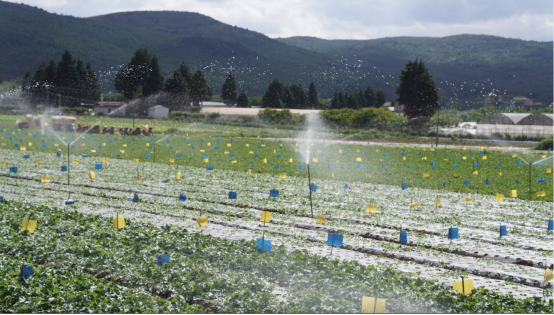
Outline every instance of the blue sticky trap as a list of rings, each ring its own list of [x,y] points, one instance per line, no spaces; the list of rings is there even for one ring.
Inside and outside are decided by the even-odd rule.
[[[542,183],[540,182],[545,183],[546,182],[546,178],[544,177],[539,177],[538,180],[539,183]]]
[[[460,165],[458,164],[453,164],[453,167],[458,168],[456,167],[460,167]]]
[[[463,185],[468,186],[469,184],[470,183],[466,180],[463,180]]]
[[[281,155],[279,154],[278,153],[277,158],[281,158]]]
[[[435,167],[436,166],[436,162],[432,162],[431,165],[431,167]]]
[[[151,154],[145,154],[145,157],[149,159],[150,157],[151,159]]]
[[[274,166],[274,169],[280,169],[280,167],[281,166],[278,165]]]
[[[328,169],[332,169],[332,164],[328,164]]]
[[[258,157],[258,154],[254,154],[254,157]]]
[[[488,179],[486,179],[486,185],[490,185],[490,180]]]
[[[3,200],[4,198],[4,197],[0,195],[0,200]]]
[[[384,153],[383,156],[387,157],[388,155],[388,153]]]
[[[18,167],[10,167],[9,169],[9,173],[17,173],[18,171]]]
[[[178,153],[176,157],[178,158],[182,158],[183,156],[183,155],[179,153],[179,155]]]
[[[24,159],[29,159],[30,158],[29,155],[24,155]]]
[[[470,154],[473,154],[472,150],[471,152],[470,150]],[[436,155],[436,152],[435,153]]]
[[[405,156],[405,153],[403,152],[402,151],[401,156]]]
[[[431,148],[435,147],[433,146],[435,145],[431,145]]]
[[[168,139],[169,140],[166,140],[168,144],[172,142]]]
[[[476,163],[475,161],[475,166],[480,166],[480,162],[478,160]]]
[[[151,150],[153,147],[152,146],[148,146],[147,149]]]
[[[179,197],[179,201],[185,202],[187,199],[187,198],[186,194],[182,193],[180,193]]]
[[[541,166],[542,164],[542,162],[537,162],[536,164],[537,166]]]
[[[408,188],[407,183],[402,183],[401,186],[402,190],[406,190]]]
[[[407,231],[404,231],[404,230],[400,232],[400,235],[399,240],[400,244],[406,244],[408,243],[407,238]]]
[[[48,145],[46,144],[42,144],[43,149],[44,148],[48,147]]]
[[[357,164],[357,168],[362,169],[363,168],[363,164]]]
[[[206,170],[213,170],[213,166],[208,166],[207,165]]]
[[[250,169],[253,170],[254,170],[254,167],[253,166],[249,166]]]
[[[299,168],[302,170],[304,170],[304,165],[302,164],[300,164]]]
[[[87,141],[86,144],[91,144],[91,142],[89,141]]]
[[[484,150],[483,152],[481,149],[480,154],[484,154]]]
[[[500,237],[505,236],[507,236],[507,229],[506,225],[501,225],[500,228]]]
[[[75,201],[72,199],[67,199],[69,200],[64,200],[64,205],[71,205],[75,204]]]
[[[234,142],[234,139],[231,139],[231,144],[235,143]]]
[[[522,164],[521,160],[520,162],[519,160],[517,163],[518,166],[521,166]]]
[[[516,179],[515,182],[517,184],[519,184],[519,180]]]
[[[171,149],[169,150],[173,150],[173,146],[168,147]]]
[[[32,266],[25,266],[21,268],[20,273],[20,279],[23,280],[27,279],[34,275],[33,268]]]
[[[258,149],[262,149],[263,148],[262,145],[258,145]]]
[[[18,145],[16,142],[15,147],[19,147],[19,143]]]
[[[99,149],[103,149],[104,148],[101,144],[99,147]]]
[[[348,146],[348,149],[352,149],[352,147],[350,146]]]
[[[95,164],[95,170],[102,170],[102,164]]]
[[[68,169],[66,165],[62,165],[64,166],[61,166],[61,170],[62,172],[66,172]]]
[[[343,244],[343,235],[341,234],[328,233],[328,238],[326,244],[326,245],[330,246],[341,247]]]
[[[165,263],[169,264],[170,260],[170,255],[166,253],[167,254],[164,254],[156,256],[157,264],[159,266],[163,266],[161,265]]]
[[[134,193],[133,200],[131,200],[135,203],[139,202],[139,198],[137,193]]]
[[[458,239],[458,228],[449,228],[448,231],[448,239],[454,240],[452,239]]]
[[[530,150],[532,151],[533,152],[534,152],[534,148]]]
[[[56,155],[58,158],[61,157],[61,152],[57,152]]]
[[[271,241],[263,239],[258,238],[256,239],[257,243],[257,248],[256,248],[258,252],[270,252],[272,247]]]
[[[76,148],[75,145],[71,145],[71,148],[74,149]]]
[[[277,197],[275,198],[279,197],[279,190],[270,190],[269,197]]]
[[[280,149],[284,148],[280,145],[279,148]]]
[[[89,156],[86,154],[82,154],[82,158],[86,158]]]
[[[19,143],[23,143],[23,140],[19,140]]]
[[[310,190],[315,193],[317,190],[318,186],[316,184],[312,183],[310,185]]]
[[[228,197],[230,199],[237,199],[237,193],[233,191],[230,191]]]
[[[499,161],[498,166],[502,166],[502,162],[501,164]]]
[[[261,143],[265,143],[265,141],[263,140],[261,140]]]
[[[203,158],[208,158],[208,154],[206,153],[204,153],[203,156]]]
[[[348,189],[349,188],[348,183],[345,183],[344,187],[343,185],[343,189]]]
[[[117,155],[116,153],[116,157],[120,157],[120,156],[119,152]]]
[[[41,140],[41,143],[45,143],[45,140]]]
[[[303,158],[303,154],[299,154],[299,157],[302,158]]]
[[[220,147],[218,145],[214,145],[214,149],[218,149]]]
[[[234,159],[236,157],[234,156],[236,155],[232,154],[231,153],[230,158]]]
[[[443,187],[447,186],[446,185],[446,181],[443,181]]]
[[[407,168],[410,169],[413,167],[410,165],[408,165]]]
[[[549,220],[548,226],[548,230],[551,231],[553,231],[554,229],[554,220],[550,219],[552,220]]]

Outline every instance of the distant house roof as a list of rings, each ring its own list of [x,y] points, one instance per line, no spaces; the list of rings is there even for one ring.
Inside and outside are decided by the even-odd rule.
[[[524,114],[516,113],[518,114],[508,113],[494,113],[488,115],[476,123],[478,124],[494,124],[515,125],[519,123],[517,122],[532,114]]]
[[[124,102],[118,102],[112,101],[114,102],[107,101],[109,102],[98,102],[94,105],[96,106],[105,107],[119,107],[126,103]]]
[[[527,98],[528,97],[520,96],[515,96],[517,97],[513,97],[514,101],[520,101],[531,100]]]

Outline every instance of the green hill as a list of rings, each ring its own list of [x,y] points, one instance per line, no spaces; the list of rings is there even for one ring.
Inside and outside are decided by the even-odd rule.
[[[482,35],[458,35],[441,38],[411,37],[400,37],[369,40],[327,40],[311,37],[302,37],[280,38],[282,42],[316,52],[338,57],[362,64],[362,67],[380,69],[386,76],[392,74],[396,79],[407,60],[413,60],[418,57],[423,59],[438,83],[440,82],[442,101],[447,101],[451,97],[458,97],[465,100],[480,96],[482,91],[487,93],[493,88],[507,94],[528,96],[536,101],[552,103],[553,87],[553,43],[529,41]]]
[[[284,39],[272,39],[260,33],[225,24],[201,14],[188,12],[158,11],[117,13],[87,18],[79,18],[48,13],[44,10],[26,5],[0,1],[0,76],[9,79],[23,77],[26,71],[33,73],[41,61],[58,60],[66,48],[75,56],[89,61],[98,73],[103,91],[113,90],[113,78],[118,68],[127,62],[137,48],[146,46],[158,56],[163,74],[167,77],[183,60],[194,69],[202,69],[215,92],[219,93],[227,72],[232,68],[239,85],[245,84],[249,95],[261,95],[273,78],[277,77],[287,83],[300,82],[306,87],[313,81],[322,97],[331,97],[334,90],[350,91],[371,85],[376,89],[383,89],[389,100],[393,97],[398,75],[408,60],[422,56],[439,83],[443,102],[453,98],[459,101],[475,99],[482,103],[481,94],[491,89],[506,90],[508,94],[530,96],[537,101],[552,102],[552,43],[533,42],[488,36],[463,35],[440,38],[388,38],[373,40],[325,40],[307,37],[295,37]]]

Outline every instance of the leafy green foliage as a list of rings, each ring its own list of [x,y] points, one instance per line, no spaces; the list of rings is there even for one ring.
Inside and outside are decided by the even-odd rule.
[[[330,125],[342,128],[348,127],[349,128],[369,128],[378,124],[402,123],[406,123],[406,118],[393,112],[386,108],[375,108],[363,108],[359,110],[349,108],[325,110],[320,113]]]
[[[237,103],[237,87],[235,79],[233,75],[232,71],[230,71],[223,85],[221,95],[226,105],[233,106]],[[243,107],[247,107],[245,106],[240,106]]]

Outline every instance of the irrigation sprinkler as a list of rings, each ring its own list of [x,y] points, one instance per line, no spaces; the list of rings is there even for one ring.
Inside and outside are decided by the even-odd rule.
[[[307,167],[308,171],[309,184],[308,188],[309,188],[310,208],[311,208],[311,216],[313,219],[313,211],[312,196],[312,192],[311,181],[310,168],[308,163]]]

